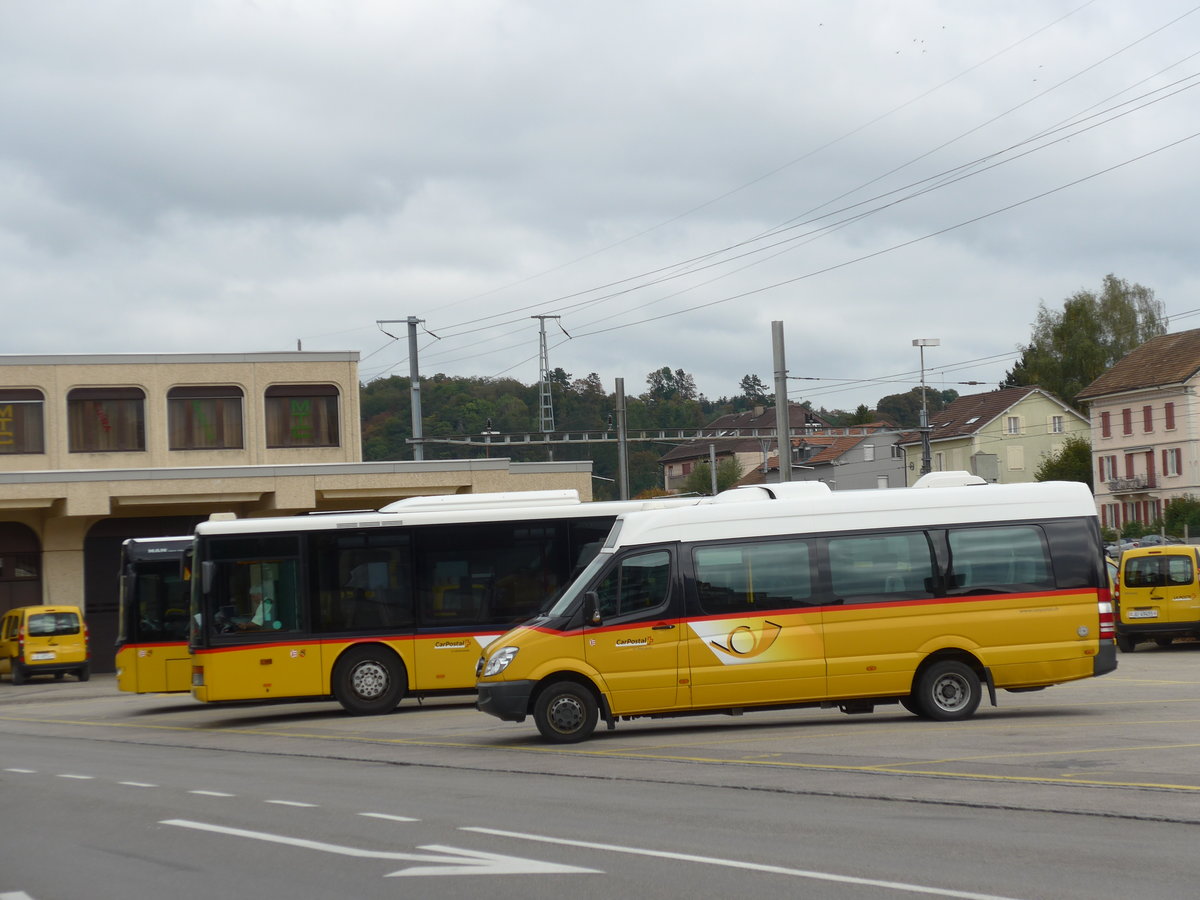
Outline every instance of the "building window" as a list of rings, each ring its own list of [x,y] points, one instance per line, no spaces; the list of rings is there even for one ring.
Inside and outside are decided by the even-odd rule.
[[[1163,465],[1164,475],[1171,476],[1177,476],[1181,474],[1181,448],[1171,448],[1162,450],[1163,458]]]
[[[1153,431],[1153,412],[1152,407],[1147,405],[1143,407],[1143,426],[1144,432],[1148,433]]]
[[[1131,435],[1133,431],[1132,426],[1132,411],[1129,407],[1122,410],[1122,433],[1125,435]]]
[[[891,447],[891,458],[896,459],[906,459],[906,449],[898,444],[893,444]]]
[[[1175,430],[1175,406],[1173,402],[1166,402],[1164,408],[1164,412],[1165,428],[1168,430]]]
[[[870,462],[875,460],[875,448],[873,444],[868,444],[863,446],[864,461]]]
[[[168,393],[168,416],[169,446],[171,450],[217,449],[239,449],[243,447],[242,390],[234,386],[191,386],[172,388]]]
[[[1062,434],[1064,431],[1064,417],[1060,415],[1051,416],[1050,425],[1050,432],[1054,434]]]
[[[76,388],[67,394],[68,418],[68,443],[71,452],[145,451],[144,392],[138,388]]]
[[[932,470],[940,472],[945,470],[944,465],[944,453],[940,451],[933,454],[933,461]]]
[[[1007,463],[1009,471],[1019,471],[1024,469],[1024,448],[1019,446],[1011,446],[1007,448]]]
[[[887,475],[878,475],[877,478],[876,488],[882,490],[889,488],[889,480]]]
[[[1107,411],[1101,412],[1101,437],[1111,437],[1111,414]]]
[[[338,393],[334,385],[278,385],[266,389],[265,396],[266,438],[268,448],[339,446]]]
[[[1019,435],[1021,432],[1021,421],[1019,416],[1009,416],[1006,420],[1006,433],[1010,435]]]
[[[44,452],[44,397],[40,391],[32,389],[9,389],[0,391],[0,454],[27,454]]]

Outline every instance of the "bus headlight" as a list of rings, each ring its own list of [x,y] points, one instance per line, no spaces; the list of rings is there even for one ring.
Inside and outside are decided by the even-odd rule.
[[[515,657],[519,648],[515,647],[506,647],[501,649],[491,656],[487,661],[483,671],[483,677],[487,677],[499,674],[505,670]]]

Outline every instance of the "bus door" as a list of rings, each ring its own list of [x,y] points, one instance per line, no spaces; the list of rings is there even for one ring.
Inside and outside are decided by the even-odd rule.
[[[608,686],[611,711],[618,715],[630,712],[671,710],[678,705],[678,685],[681,668],[681,654],[686,652],[681,616],[682,598],[672,582],[671,553],[664,548],[627,556],[611,567],[595,587],[595,607],[599,622],[593,621],[584,625],[585,658],[601,675]]]
[[[215,552],[227,552],[232,558],[219,559],[203,564],[202,576],[209,621],[208,651],[202,653],[207,701],[320,695],[325,693],[320,647],[311,636],[301,597],[295,536],[234,538],[211,542]]]
[[[788,538],[694,546],[691,553],[695,594],[687,623],[692,704],[695,708],[740,706],[753,703],[798,702],[826,697],[826,668],[821,620],[814,586],[817,570],[811,540]]]

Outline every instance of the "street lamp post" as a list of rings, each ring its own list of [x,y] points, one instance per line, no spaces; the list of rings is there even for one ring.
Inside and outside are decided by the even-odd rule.
[[[930,430],[928,415],[925,379],[924,348],[928,346],[940,346],[940,339],[913,339],[912,345],[919,348],[920,354],[921,378],[921,395],[922,403],[920,423],[920,429],[922,440],[922,456],[921,475],[928,474],[931,470]]]

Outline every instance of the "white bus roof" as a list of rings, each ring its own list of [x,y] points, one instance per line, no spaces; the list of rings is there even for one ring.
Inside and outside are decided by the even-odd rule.
[[[728,491],[688,508],[664,510],[648,516],[635,511],[621,517],[621,526],[607,552],[633,545],[681,541],[700,541],[775,535],[825,533],[909,526],[931,526],[980,522],[997,522],[1097,516],[1093,497],[1086,485],[1076,482],[1054,482],[1002,485],[948,478],[943,481],[953,486],[939,487],[935,484],[884,490],[829,491],[824,485],[796,484],[782,490],[778,484]]]
[[[665,497],[646,500],[580,502],[576,496],[574,502],[566,502],[561,498],[545,503],[519,501],[508,503],[494,501],[503,494],[481,494],[474,497],[489,498],[477,503],[433,503],[429,504],[397,502],[378,512],[354,512],[202,521],[196,528],[196,534],[201,535],[330,530],[420,525],[452,524],[570,518],[614,517],[625,513],[698,504],[699,499]],[[463,499],[473,495],[452,495]],[[412,498],[417,501],[433,498]],[[529,494],[547,494],[539,491]]]

